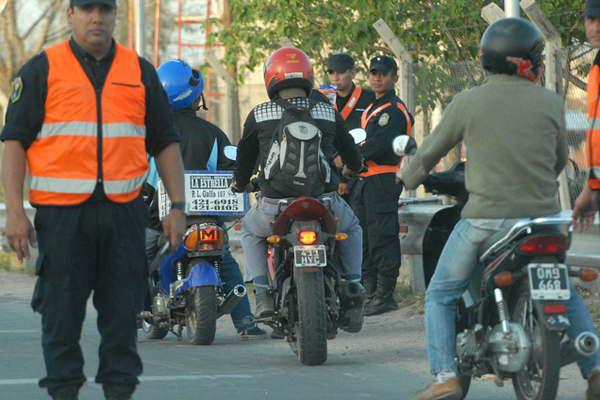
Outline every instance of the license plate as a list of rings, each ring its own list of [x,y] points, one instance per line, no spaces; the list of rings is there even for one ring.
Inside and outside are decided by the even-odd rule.
[[[531,297],[534,300],[568,300],[570,297],[569,283],[567,266],[563,264],[539,263],[541,264],[529,264],[528,266]]]
[[[294,246],[294,266],[299,268],[306,267],[325,267],[327,263],[326,247],[323,245],[319,245],[317,246]]]

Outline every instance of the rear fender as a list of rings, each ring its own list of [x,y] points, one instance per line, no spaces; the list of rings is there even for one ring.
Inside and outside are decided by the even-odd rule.
[[[178,295],[185,291],[195,287],[206,286],[220,286],[221,282],[217,273],[214,267],[210,262],[202,261],[194,265],[190,269],[187,279],[184,280],[182,285],[176,289],[176,294]]]
[[[564,301],[553,301],[533,300],[533,306],[539,318],[538,318],[548,330],[559,332],[565,331],[572,325],[566,315],[566,305]],[[565,308],[565,312],[547,312],[548,309],[557,309],[561,310]]]

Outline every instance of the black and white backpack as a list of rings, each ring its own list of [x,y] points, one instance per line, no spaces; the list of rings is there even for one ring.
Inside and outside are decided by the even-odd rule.
[[[265,163],[263,173],[270,186],[278,192],[291,197],[314,196],[323,193],[327,184],[331,179],[331,171],[321,149],[322,133],[312,116],[311,111],[315,104],[311,103],[310,108],[299,108],[285,100],[279,98],[276,102],[283,108],[282,116],[273,135],[272,144]]]

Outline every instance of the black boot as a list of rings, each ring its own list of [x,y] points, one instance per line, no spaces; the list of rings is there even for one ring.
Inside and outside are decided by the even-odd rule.
[[[365,307],[367,307],[370,302],[374,299],[376,293],[377,283],[377,277],[376,275],[372,276],[365,276],[367,275],[363,276],[362,281],[365,291]]]
[[[106,400],[130,400],[136,388],[136,385],[128,384],[124,384],[104,383],[102,386]]]
[[[47,390],[53,400],[78,400],[78,393],[81,386],[66,386],[55,389]]]
[[[397,310],[398,306],[393,296],[396,283],[396,277],[385,276],[379,275],[377,281],[377,288],[375,296],[372,301],[371,300],[365,308],[364,316],[369,316],[381,314],[390,311]]]
[[[365,299],[365,290],[359,281],[351,281],[341,280],[338,291],[339,293],[341,306],[340,315],[338,323],[340,328],[351,333],[359,332],[362,328],[363,322],[363,315]]]

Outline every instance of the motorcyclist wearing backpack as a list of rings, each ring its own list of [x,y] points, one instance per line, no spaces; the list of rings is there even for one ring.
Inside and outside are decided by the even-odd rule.
[[[463,394],[455,360],[456,348],[455,323],[457,303],[469,284],[481,244],[496,233],[510,226],[518,219],[554,215],[560,211],[557,177],[564,168],[567,158],[566,132],[563,99],[537,84],[543,73],[542,58],[544,43],[541,33],[528,20],[517,18],[504,18],[488,27],[481,39],[481,64],[489,74],[484,84],[459,93],[446,108],[439,124],[424,141],[412,160],[401,172],[401,177],[407,188],[413,189],[425,180],[429,172],[447,152],[462,140],[469,151],[465,169],[465,183],[469,198],[462,212],[461,219],[454,228],[444,247],[426,293],[425,318],[428,357],[431,371],[435,376],[434,382],[416,396],[414,400],[463,399]],[[566,334],[573,338],[583,331],[595,332],[594,324],[583,302],[571,284],[571,297],[567,303],[567,314],[571,325]],[[582,375],[587,379],[600,369],[600,354],[578,360]],[[598,399],[598,382],[590,379],[587,400]]]
[[[185,170],[232,170],[235,163],[224,156],[223,148],[231,143],[225,134],[216,126],[196,115],[200,107],[204,83],[200,72],[191,68],[188,64],[181,60],[170,60],[163,63],[158,69],[158,76],[166,92],[173,117],[174,127],[181,137],[181,147],[184,166]],[[247,296],[243,297],[230,314],[234,325],[239,334],[243,336],[251,336],[264,335],[264,331],[256,326]],[[220,276],[224,283],[226,293],[236,285],[244,283],[239,266],[233,257],[227,240],[224,250],[222,267],[220,271]],[[146,232],[146,251],[149,264],[154,259],[158,250],[158,241],[161,234],[158,212],[158,201],[154,201],[150,209],[151,223]],[[151,199],[157,183],[152,180],[152,170],[146,188]]]
[[[265,63],[265,83],[270,101],[256,106],[249,114],[245,122],[243,135],[238,147],[238,166],[235,171],[232,191],[244,191],[257,167],[260,168],[258,179],[260,193],[257,204],[252,207],[243,219],[242,247],[244,251],[246,281],[254,281],[257,318],[272,315],[274,308],[273,299],[268,292],[266,243],[265,238],[271,234],[271,224],[277,216],[279,199],[297,197],[301,195],[316,197],[326,194],[332,199],[331,207],[338,221],[338,230],[349,235],[349,239],[336,245],[345,268],[341,276],[347,281],[359,281],[361,277],[362,243],[362,232],[358,220],[348,205],[337,193],[338,175],[332,172],[334,159],[339,153],[351,170],[358,171],[362,168],[361,158],[351,137],[345,129],[336,129],[336,126],[344,126],[338,113],[327,103],[310,101],[307,97],[313,85],[313,68],[306,54],[297,48],[284,47],[274,52]],[[307,132],[299,132],[294,129],[293,123],[295,118],[302,118],[314,127]],[[362,301],[354,304],[362,311]],[[359,316],[362,320],[362,313],[346,313]],[[284,140],[278,136],[287,132]],[[306,141],[296,139],[302,136]]]
[[[367,139],[361,147],[362,154],[366,162],[368,169],[353,186],[350,195],[350,204],[360,220],[363,231],[363,280],[368,298],[365,308],[365,315],[374,315],[397,309],[393,295],[400,266],[400,253],[398,213],[398,200],[402,188],[395,184],[395,174],[400,158],[393,153],[392,142],[395,137],[411,133],[413,123],[413,119],[401,99],[396,96],[394,86],[398,79],[396,62],[390,57],[381,55],[370,59],[369,81],[377,99],[363,112],[361,124],[367,133]]]

